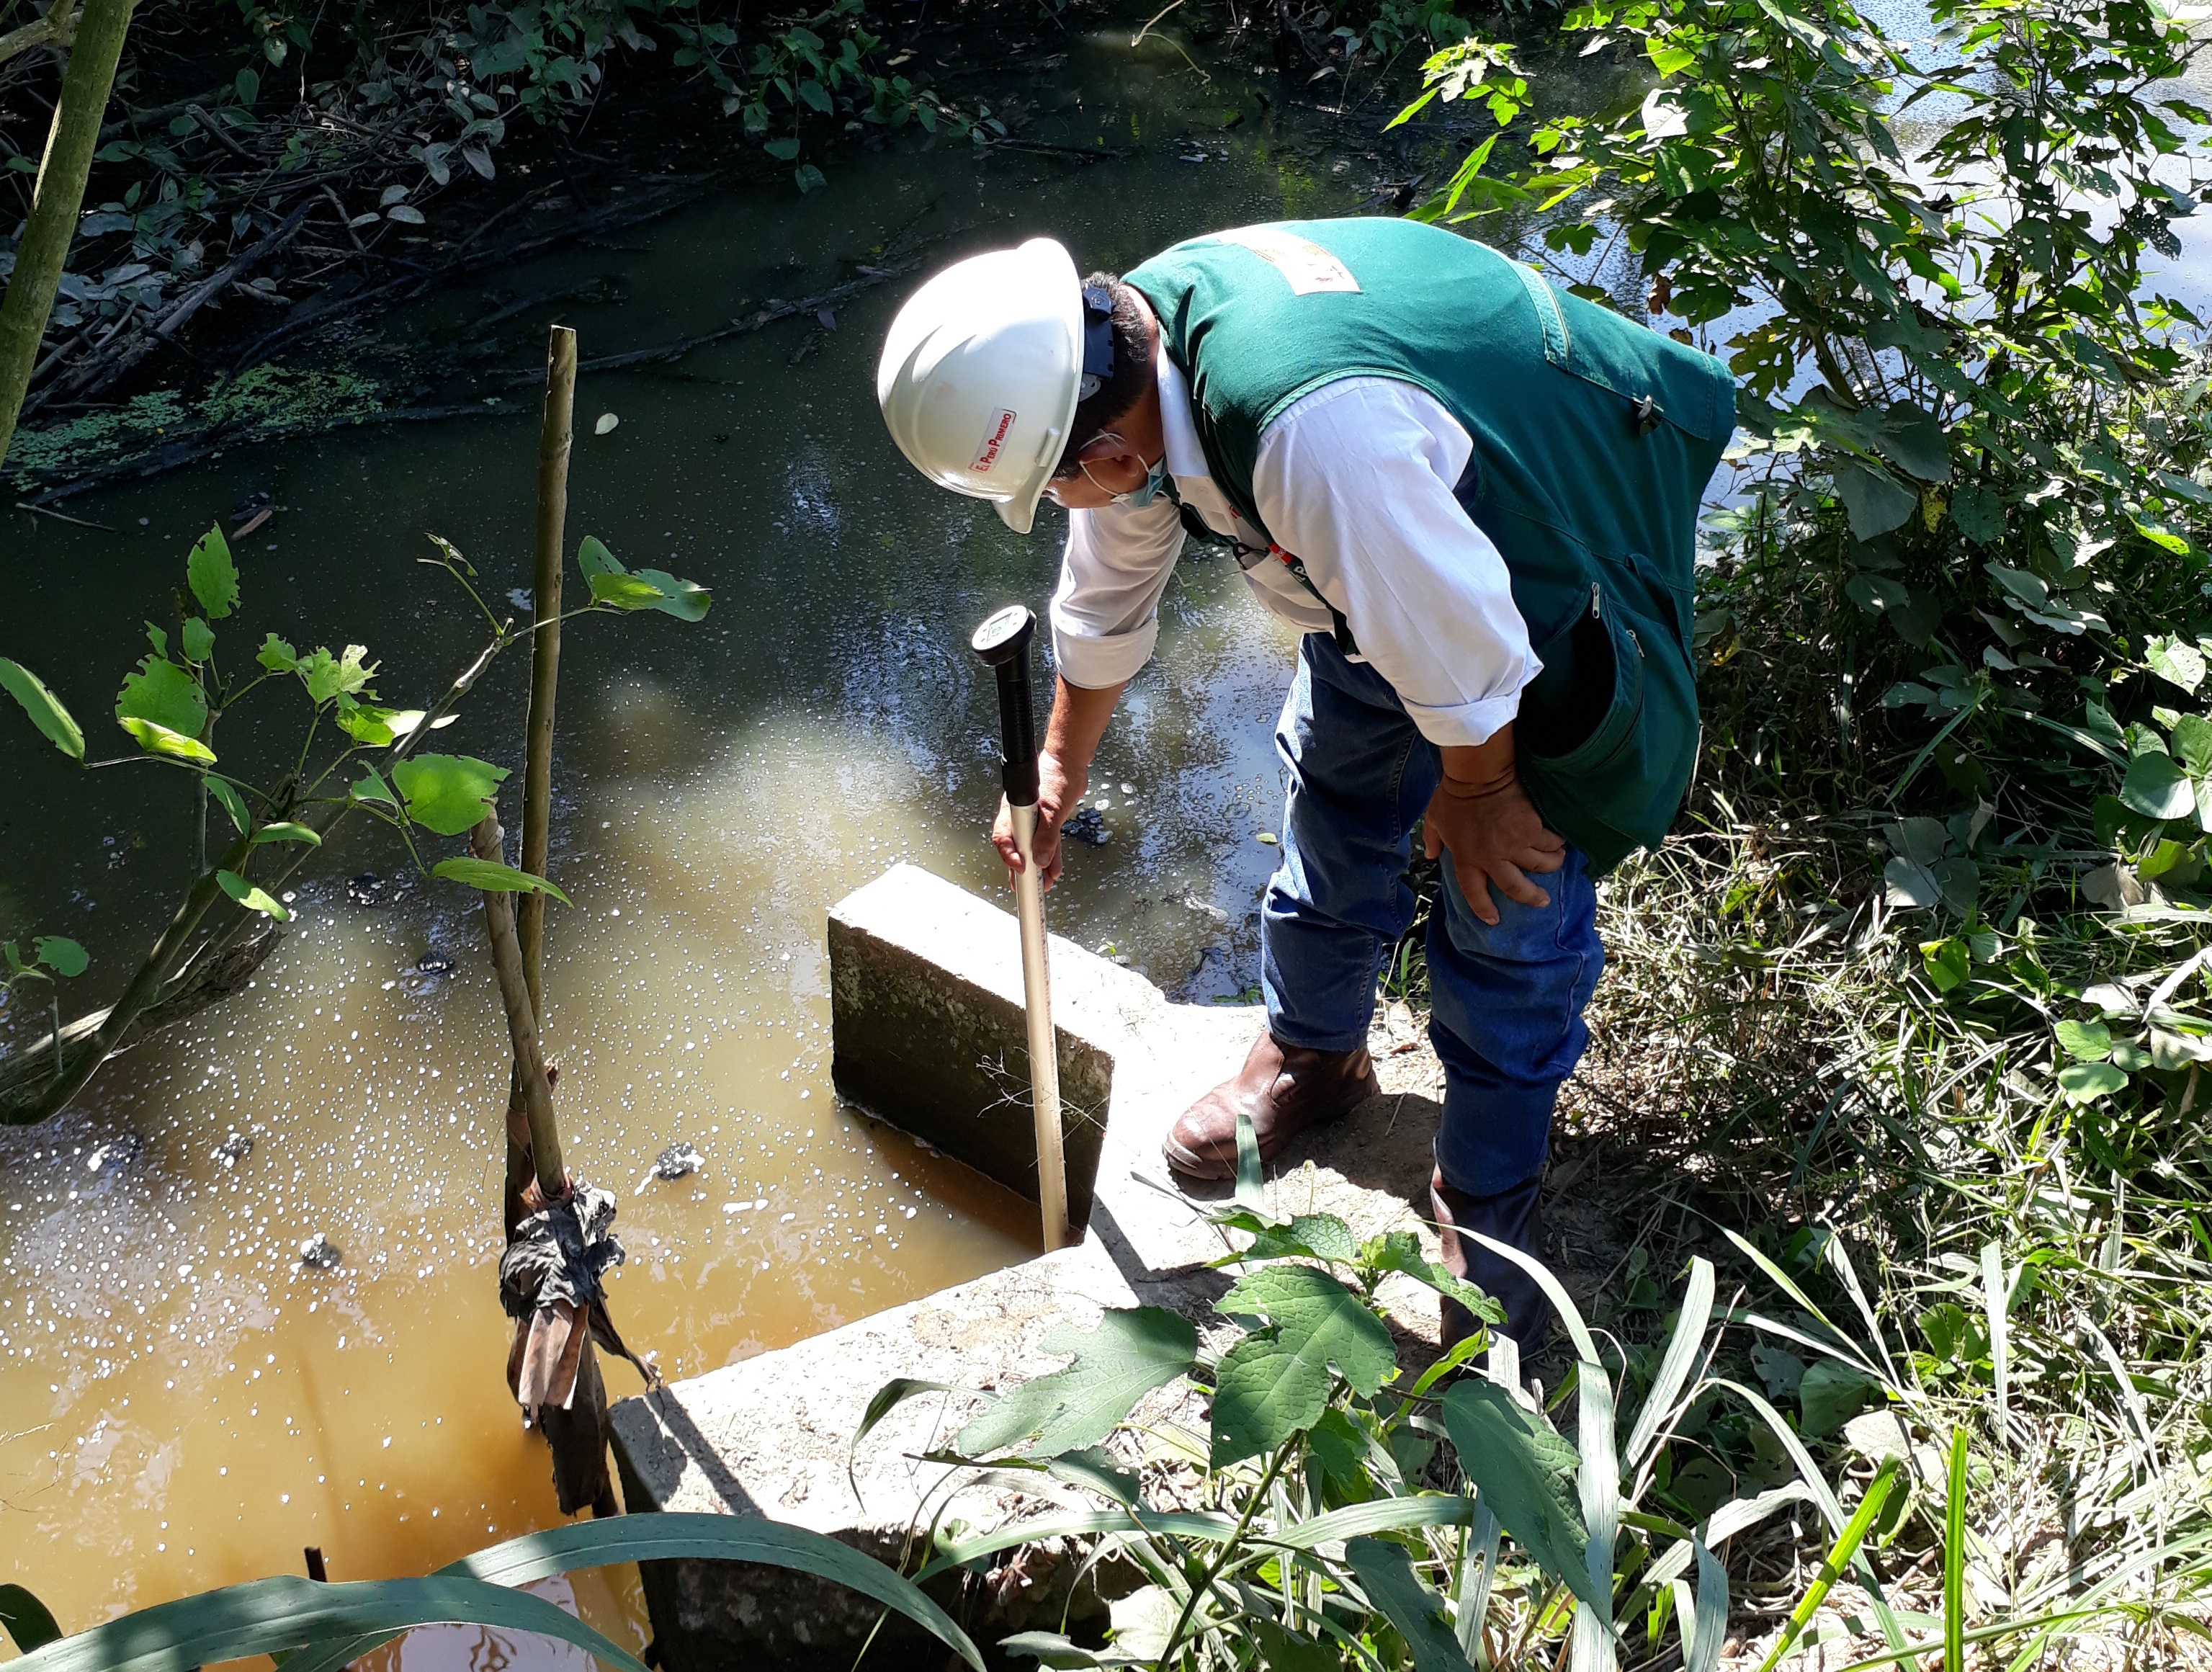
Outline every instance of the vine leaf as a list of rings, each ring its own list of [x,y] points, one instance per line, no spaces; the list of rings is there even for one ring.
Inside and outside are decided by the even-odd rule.
[[[1517,1404],[1510,1392],[1486,1380],[1462,1380],[1446,1391],[1443,1402],[1444,1423],[1463,1470],[1501,1526],[1552,1578],[1567,1584],[1577,1597],[1595,1608],[1609,1606],[1610,1597],[1601,1599],[1592,1582],[1586,1553],[1587,1535],[1579,1514],[1565,1493],[1565,1480],[1580,1465],[1575,1449]]]
[[[251,818],[244,801],[235,787],[226,780],[210,775],[204,780],[208,791],[223,808],[240,834],[246,834],[251,829]]]
[[[117,699],[116,717],[128,730],[131,720],[145,720],[160,728],[192,739],[198,737],[207,720],[207,706],[199,685],[185,669],[165,659],[150,654],[141,661],[139,671],[126,677]]]
[[[217,879],[224,892],[241,905],[281,921],[289,921],[292,915],[288,909],[264,891],[252,884],[238,873],[225,869],[217,871]]]
[[[567,905],[573,903],[558,887],[541,877],[502,864],[467,856],[445,859],[432,867],[432,875],[483,891],[511,892],[543,892]]]

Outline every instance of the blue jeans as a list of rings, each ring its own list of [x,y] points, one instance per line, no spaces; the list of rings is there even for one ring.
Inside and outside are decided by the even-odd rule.
[[[1262,908],[1262,985],[1271,1031],[1282,1044],[1337,1052],[1365,1044],[1374,1003],[1378,960],[1407,931],[1416,905],[1406,877],[1412,831],[1442,776],[1439,751],[1419,733],[1389,683],[1371,666],[1350,662],[1326,635],[1306,635],[1277,729],[1277,747],[1290,776],[1279,866],[1267,888]],[[1588,1043],[1582,1013],[1604,964],[1595,923],[1595,889],[1581,852],[1570,846],[1561,871],[1534,878],[1552,900],[1540,909],[1492,894],[1501,921],[1493,928],[1474,915],[1447,860],[1425,941],[1432,1003],[1431,1036],[1446,1073],[1446,1092],[1434,1153],[1447,1183],[1474,1195],[1495,1195],[1534,1176],[1544,1162],[1556,1093]]]

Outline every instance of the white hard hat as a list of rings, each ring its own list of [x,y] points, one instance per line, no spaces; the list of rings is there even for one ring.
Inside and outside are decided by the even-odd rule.
[[[1030,531],[1036,505],[1064,449],[1079,399],[1083,368],[1084,306],[1079,278],[1069,252],[1055,240],[1042,239],[960,261],[930,279],[902,307],[890,329],[878,368],[877,395],[889,429],[905,456],[928,478],[961,495],[992,501],[1005,523],[1018,533]]]

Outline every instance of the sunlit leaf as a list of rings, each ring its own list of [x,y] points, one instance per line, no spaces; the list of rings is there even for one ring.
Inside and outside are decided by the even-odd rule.
[[[299,660],[295,670],[305,685],[312,701],[320,705],[341,695],[354,696],[368,692],[368,682],[375,673],[376,665],[365,664],[366,648],[359,645],[348,645],[342,655],[334,658],[327,648],[320,648]]]
[[[381,775],[373,769],[365,768],[360,779],[349,787],[349,799],[356,803],[374,803],[389,806],[397,810],[399,806],[398,800]]]
[[[288,909],[264,891],[234,872],[222,868],[217,872],[217,880],[223,891],[234,900],[248,909],[282,921],[289,921],[292,915]]]
[[[181,632],[181,648],[187,660],[195,663],[205,662],[212,654],[215,641],[214,633],[204,620],[198,617],[187,617],[184,621]]]
[[[500,863],[468,857],[453,857],[441,861],[432,867],[432,875],[483,891],[513,892],[539,891],[557,899],[565,905],[572,903],[563,891],[544,879]]]
[[[251,841],[255,845],[280,842],[299,843],[309,846],[321,846],[322,839],[320,834],[310,827],[296,822],[280,822],[270,824],[253,833]]]
[[[2112,1054],[2112,1040],[2109,1028],[2102,1023],[2084,1023],[2064,1019],[2057,1024],[2055,1031],[2059,1043],[2071,1059],[2084,1062],[2100,1062]]]
[[[150,655],[143,660],[139,671],[127,677],[117,698],[116,713],[118,721],[144,720],[186,737],[198,737],[208,716],[205,699],[197,682],[185,669],[171,661]]]
[[[1043,1352],[1074,1355],[1065,1369],[1031,1379],[1006,1393],[960,1431],[954,1444],[965,1455],[979,1456],[1012,1449],[1040,1458],[1096,1446],[1123,1420],[1139,1398],[1189,1370],[1198,1349],[1196,1333],[1188,1320],[1164,1308],[1144,1307],[1105,1310],[1096,1329],[1085,1331],[1065,1323],[1055,1327],[1041,1343]]]
[[[120,723],[146,752],[203,766],[216,764],[217,757],[212,750],[196,739],[150,720],[133,717],[122,720]]]
[[[2184,769],[2167,754],[2152,751],[2137,755],[2130,761],[2120,792],[2120,800],[2130,809],[2148,818],[2164,819],[2187,818],[2194,810],[2194,796]]]
[[[2112,1063],[2100,1062],[2074,1062],[2058,1071],[2057,1082],[2068,1102],[2080,1106],[2100,1100],[2124,1088],[2128,1076]]]
[[[1227,1316],[1261,1318],[1262,1325],[1231,1347],[1218,1367],[1212,1417],[1212,1458],[1216,1468],[1272,1450],[1317,1421],[1327,1407],[1334,1376],[1340,1375],[1358,1392],[1371,1395],[1395,1370],[1395,1352],[1388,1328],[1365,1303],[1335,1278],[1308,1266],[1265,1268],[1240,1280],[1217,1305]]]
[[[297,654],[290,644],[279,639],[274,632],[270,632],[257,653],[257,660],[261,666],[273,672],[294,672],[297,666]]]
[[[235,787],[224,779],[210,775],[204,780],[210,793],[223,808],[240,833],[244,834],[251,829],[251,818],[243,799]]]
[[[1583,1602],[1601,1606],[1586,1556],[1587,1535],[1581,1517],[1567,1493],[1566,1482],[1581,1462],[1573,1447],[1517,1404],[1510,1392],[1490,1381],[1469,1378],[1454,1384],[1443,1395],[1443,1419],[1461,1467],[1501,1526],[1550,1578],[1566,1584]]]
[[[12,660],[0,657],[0,686],[14,696],[37,729],[64,755],[82,762],[84,751],[83,734],[73,718],[39,678]]]
[[[187,581],[191,591],[210,620],[221,620],[230,615],[239,598],[238,574],[226,540],[217,525],[196,544],[187,560]]]
[[[440,835],[465,835],[483,818],[500,783],[509,775],[507,770],[473,757],[428,753],[394,763],[391,776],[405,802],[406,813],[413,820]]]

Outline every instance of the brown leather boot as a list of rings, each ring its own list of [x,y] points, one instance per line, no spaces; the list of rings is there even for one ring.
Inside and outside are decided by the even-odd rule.
[[[1174,1170],[1197,1180],[1227,1180],[1236,1176],[1237,1116],[1241,1111],[1251,1118],[1262,1162],[1270,1162],[1298,1132],[1334,1121],[1381,1091],[1368,1051],[1363,1047],[1343,1052],[1326,1052],[1280,1044],[1269,1034],[1262,1033],[1237,1076],[1212,1091],[1180,1116],[1164,1143],[1164,1156]]]

